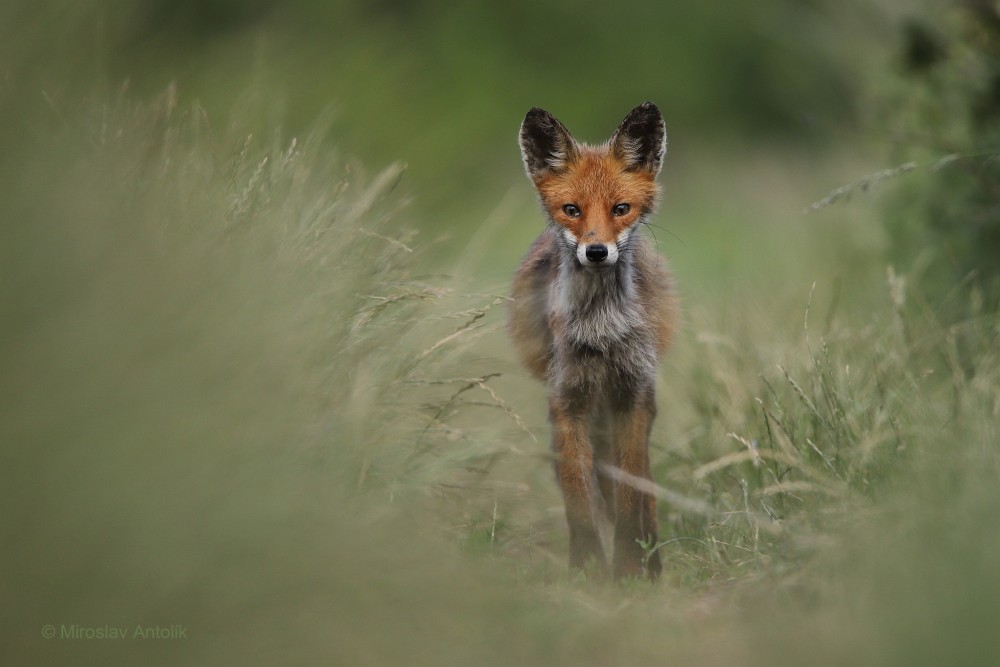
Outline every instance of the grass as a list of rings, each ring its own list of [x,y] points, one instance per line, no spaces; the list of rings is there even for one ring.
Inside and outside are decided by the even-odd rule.
[[[663,370],[652,458],[661,501],[661,584],[595,585],[568,572],[561,502],[549,468],[543,390],[515,366],[502,330],[506,285],[481,257],[523,208],[516,197],[501,204],[450,268],[426,265],[428,242],[412,233],[397,166],[368,176],[359,164],[329,157],[321,130],[308,137],[257,136],[178,106],[172,89],[153,102],[64,102],[32,117],[5,107],[4,221],[0,379],[3,635],[11,664],[101,663],[568,664],[987,664],[1000,655],[993,627],[997,609],[997,419],[1000,414],[1000,325],[969,287],[955,291],[971,315],[960,323],[941,322],[901,275],[863,254],[838,291],[801,269],[837,265],[852,238],[833,250],[802,244],[781,271],[748,271],[755,299],[726,296],[727,282],[702,290],[689,282],[684,333]],[[189,639],[109,641],[42,638],[45,626],[185,626]],[[771,221],[771,228],[720,219],[730,245],[767,249],[802,221]],[[698,250],[683,249],[677,269],[682,278],[695,276]],[[838,204],[816,214],[831,224],[849,216]]]

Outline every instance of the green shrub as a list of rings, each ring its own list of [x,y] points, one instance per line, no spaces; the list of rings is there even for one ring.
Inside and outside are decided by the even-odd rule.
[[[902,182],[888,202],[885,215],[888,224],[895,261],[915,273],[923,274],[921,285],[935,301],[944,300],[961,283],[970,281],[982,287],[992,308],[1000,304],[1000,98],[1000,15],[994,3],[974,1],[935,7],[900,24],[898,56],[892,75],[875,79],[875,111],[893,144],[897,161],[914,160],[920,168]]]

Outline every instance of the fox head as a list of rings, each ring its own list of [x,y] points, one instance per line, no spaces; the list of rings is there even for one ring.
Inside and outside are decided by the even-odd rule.
[[[659,187],[656,181],[666,150],[666,131],[662,114],[654,104],[645,102],[630,112],[607,142],[594,146],[576,141],[563,124],[545,110],[534,108],[528,112],[520,128],[519,141],[526,172],[538,191],[542,206],[550,220],[561,228],[562,242],[574,252],[580,265],[593,271],[613,267],[636,229],[655,209],[659,196]]]

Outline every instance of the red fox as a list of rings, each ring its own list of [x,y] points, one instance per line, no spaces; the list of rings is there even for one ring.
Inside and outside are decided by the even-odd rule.
[[[584,569],[592,559],[599,577],[609,570],[601,535],[606,516],[614,525],[612,572],[615,579],[644,575],[654,581],[663,569],[657,552],[647,555],[643,546],[657,543],[656,499],[648,493],[652,481],[647,443],[655,415],[655,380],[658,360],[670,341],[675,324],[675,297],[669,272],[639,230],[656,208],[660,192],[656,179],[667,147],[663,116],[654,104],[647,102],[629,112],[609,141],[595,147],[576,141],[563,124],[543,109],[531,108],[520,127],[519,142],[526,171],[536,188],[548,223],[515,273],[508,331],[526,368],[547,385],[555,469],[564,500],[570,540],[570,567]]]

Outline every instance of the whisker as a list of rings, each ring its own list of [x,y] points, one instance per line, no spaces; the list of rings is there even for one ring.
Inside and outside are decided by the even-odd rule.
[[[656,236],[653,230],[654,228],[662,231],[674,238],[677,242],[683,246],[686,245],[683,240],[677,235],[664,227],[659,225],[655,225],[647,221],[640,221],[643,225],[650,229],[650,231],[656,241]]]

